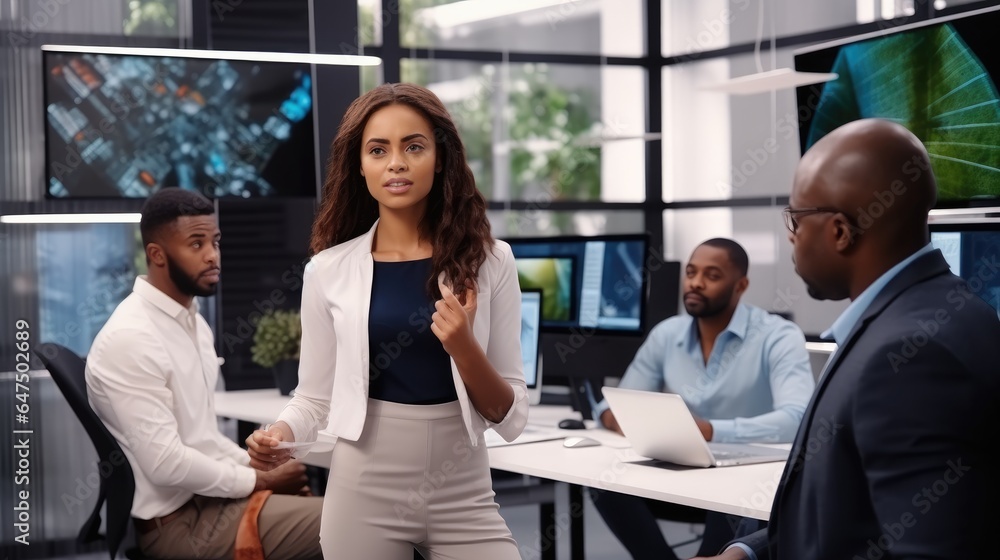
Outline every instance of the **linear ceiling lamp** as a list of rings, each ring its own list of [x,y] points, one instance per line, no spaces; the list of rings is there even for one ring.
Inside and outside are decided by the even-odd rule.
[[[768,0],[758,0],[757,32],[755,42],[754,57],[757,73],[734,78],[719,83],[703,86],[701,90],[722,92],[734,95],[750,95],[786,89],[793,89],[798,87],[831,81],[837,79],[839,75],[832,73],[800,72],[788,67],[777,68],[776,59],[776,38],[773,17],[773,11],[769,5],[767,11],[770,16],[770,26],[771,30],[770,43],[771,66],[772,70],[764,71],[761,60],[761,48],[763,44],[765,4]]]
[[[0,215],[0,223],[15,224],[83,224],[106,223],[140,223],[141,213],[81,213],[79,214],[24,214]]]
[[[263,62],[279,62],[350,66],[377,66],[381,64],[381,59],[373,56],[359,55],[338,55],[328,54],[243,51],[205,50],[191,49],[149,48],[114,47],[69,45],[42,45],[42,51],[69,52],[92,54],[125,55],[159,57],[174,57],[219,60],[217,59]]]
[[[582,135],[573,141],[573,145],[580,147],[599,147],[604,144],[617,141],[634,140],[653,141],[662,139],[662,133],[646,132],[646,133],[615,135],[606,134],[598,135]]]
[[[737,95],[749,95],[827,82],[837,79],[838,75],[834,73],[801,72],[788,68],[778,68],[773,70],[746,75],[703,87],[702,90],[722,92]]]

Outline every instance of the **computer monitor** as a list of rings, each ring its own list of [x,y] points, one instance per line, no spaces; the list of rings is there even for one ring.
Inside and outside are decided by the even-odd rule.
[[[966,223],[964,224],[931,224],[931,242],[934,247],[941,250],[953,273],[965,279],[968,284],[969,292],[978,296],[995,308],[1000,318],[1000,275],[996,274],[996,264],[1000,256],[1000,223]]]
[[[85,53],[78,47],[44,46],[43,51],[46,160],[46,195],[50,198],[144,198],[169,185],[199,192],[210,198],[315,197],[317,190],[313,117],[313,80],[311,66],[305,63],[194,57],[185,49],[133,49],[88,47]]]
[[[546,300],[542,310],[542,321],[556,323],[569,321],[577,315],[576,299],[573,288],[573,280],[576,274],[575,257],[553,257],[544,256],[540,257],[523,257],[514,259],[521,290],[536,290],[546,295]]]
[[[650,238],[645,234],[627,235],[578,236],[506,239],[512,249],[518,271],[519,283],[522,289],[541,289],[544,295],[542,331],[552,333],[617,334],[643,335],[645,326],[648,271],[645,265]]]
[[[1000,141],[1000,51],[996,47],[996,31],[1000,25],[1000,8],[993,7],[903,26],[891,26],[863,35],[807,47],[795,51],[794,66],[799,71],[836,74],[836,79],[820,84],[797,87],[800,142],[803,153],[828,133],[847,122],[863,118],[884,118],[905,126],[926,145],[938,187],[937,207],[980,207],[1000,205],[1000,150],[995,149]],[[902,166],[905,173],[913,181],[921,175],[921,169],[911,161]]]
[[[540,337],[543,303],[543,295],[541,289],[527,289],[521,291],[521,331],[520,338],[524,375],[528,390],[529,404],[538,404],[541,399],[542,369],[540,347]]]

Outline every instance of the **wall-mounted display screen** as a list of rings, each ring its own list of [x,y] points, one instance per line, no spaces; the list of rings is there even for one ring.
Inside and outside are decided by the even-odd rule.
[[[146,197],[163,186],[176,186],[197,191],[211,198],[236,197],[315,196],[317,190],[312,113],[312,76],[309,64],[297,63],[71,52],[44,50],[47,193],[49,197],[88,197],[93,198]]]
[[[926,23],[892,29],[796,51],[795,70],[814,72],[834,72],[839,78],[824,84],[798,87],[800,138],[803,153],[827,133],[848,122],[864,118],[881,118],[900,123],[912,131],[926,146],[937,182],[939,207],[993,206],[1000,204],[1000,96],[997,86],[1000,69],[1000,51],[996,46],[996,31],[1000,26],[1000,10],[990,9]],[[922,171],[915,165],[903,171],[916,177]]]
[[[540,289],[543,294],[542,328],[549,332],[601,332],[639,335],[643,333],[645,321],[648,273],[644,266],[649,243],[647,234],[582,237],[518,238],[505,239],[511,246],[518,272],[520,287],[524,289]]]

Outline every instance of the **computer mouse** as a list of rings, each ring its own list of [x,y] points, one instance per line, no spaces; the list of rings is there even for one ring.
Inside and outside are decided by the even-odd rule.
[[[579,436],[572,436],[564,439],[563,445],[567,448],[576,448],[596,446],[601,445],[599,441],[587,437]]]
[[[564,419],[557,424],[560,429],[584,429],[587,427],[582,420],[574,419]]]

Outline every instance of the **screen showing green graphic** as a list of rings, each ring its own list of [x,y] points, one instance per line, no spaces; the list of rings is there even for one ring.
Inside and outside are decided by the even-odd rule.
[[[1000,25],[1000,11],[994,10],[930,25],[909,26],[896,31],[885,31],[797,52],[795,59],[796,71],[831,72],[839,75],[834,81],[798,88],[800,140],[803,153],[829,132],[850,121],[865,118],[884,118],[906,126],[926,145],[937,182],[939,207],[991,206],[1000,202],[1000,96],[995,82],[1000,66],[995,34]],[[906,173],[917,177],[921,171],[915,166]]]

